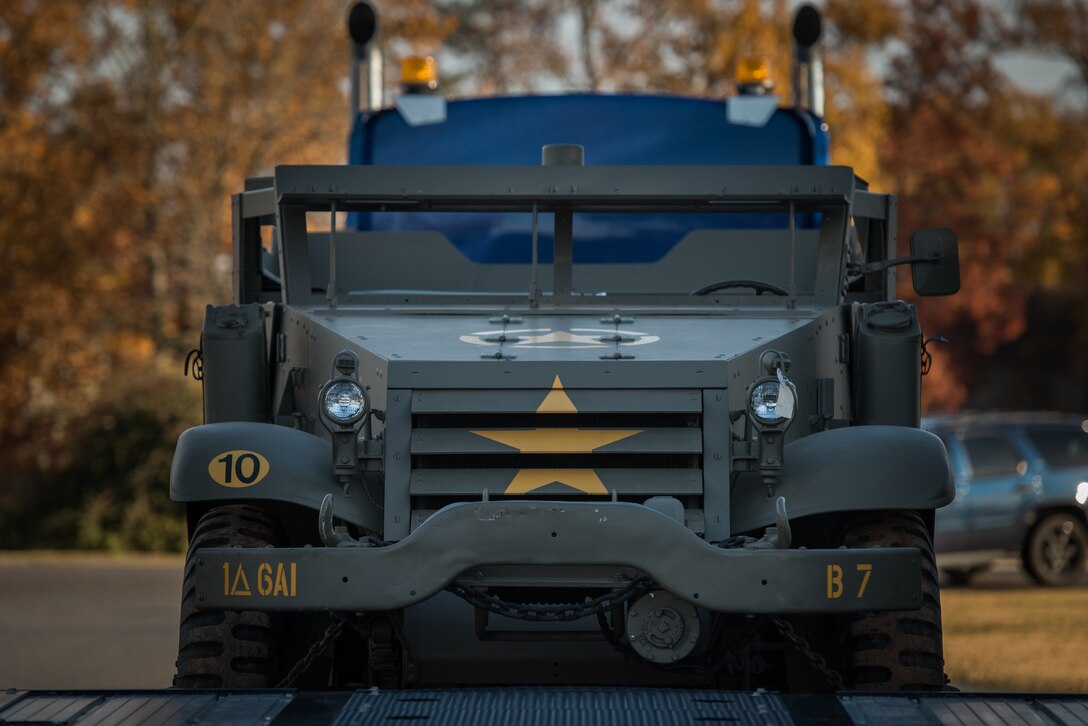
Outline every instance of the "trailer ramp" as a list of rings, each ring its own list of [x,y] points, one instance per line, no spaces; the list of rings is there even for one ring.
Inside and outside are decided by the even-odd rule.
[[[0,724],[156,725],[185,724],[244,726],[327,724],[346,726],[369,724],[462,724],[466,726],[521,724],[547,726],[558,724],[619,724],[630,726],[733,724],[740,726],[785,726],[964,725],[994,726],[1006,724],[1088,726],[1088,694],[1002,694],[994,693],[785,695],[768,692],[736,692],[623,688],[543,687],[445,690],[306,692],[287,690],[249,691],[0,691]]]

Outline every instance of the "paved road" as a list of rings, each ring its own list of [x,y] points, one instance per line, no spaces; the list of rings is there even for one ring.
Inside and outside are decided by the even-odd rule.
[[[114,559],[84,556],[17,555],[0,553],[0,689],[15,687],[23,689],[161,688],[170,686],[176,653],[182,558],[167,557]]]

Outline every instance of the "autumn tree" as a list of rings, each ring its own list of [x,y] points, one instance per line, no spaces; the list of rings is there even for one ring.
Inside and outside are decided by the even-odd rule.
[[[1004,348],[992,367],[979,404],[1088,411],[1088,383],[1081,372],[1088,366],[1088,295],[1083,283],[1088,273],[1088,204],[1084,203],[1088,182],[1088,145],[1083,143],[1088,116],[1088,3],[1084,0],[1018,0],[1001,16],[1000,37],[1004,46],[1065,63],[1051,63],[1053,78],[1042,79],[1054,88],[1045,96],[1033,93],[1018,104],[1015,132],[1030,161],[1030,179],[1037,180],[1032,233],[1037,237],[1036,252],[1015,267],[1031,293],[1028,305],[1028,329],[1024,336]]]
[[[1026,334],[1029,299],[1043,286],[1055,284],[1072,269],[1083,269],[1084,251],[1077,242],[1077,213],[1083,215],[1083,202],[1071,195],[1069,165],[1083,166],[1083,152],[1069,142],[1084,119],[1079,112],[1070,117],[1047,98],[1013,85],[993,64],[993,57],[1008,46],[1006,23],[1020,21],[1002,16],[998,9],[973,0],[931,0],[910,4],[902,37],[906,50],[892,61],[887,83],[891,105],[891,121],[882,159],[901,201],[901,243],[911,230],[927,226],[950,226],[959,234],[963,291],[953,298],[919,301],[926,333],[950,337],[949,348],[937,350],[939,363],[925,390],[929,410],[954,410],[961,407],[1069,407],[1082,404],[1047,393],[1034,381],[1004,375],[999,382],[988,378],[988,371],[1012,367],[1002,361],[1010,345]]]
[[[0,10],[0,186],[0,254],[6,279],[0,294],[9,313],[0,323],[0,358],[3,362],[0,466],[13,473],[0,514],[0,532],[22,531],[12,499],[35,499],[43,511],[62,511],[67,503],[100,511],[98,529],[59,518],[55,541],[104,546],[103,532],[123,532],[123,543],[161,548],[164,539],[142,542],[137,534],[169,519],[165,494],[171,441],[181,429],[199,421],[199,386],[180,377],[183,352],[197,345],[203,304],[229,301],[229,196],[246,176],[269,172],[273,164],[342,161],[348,121],[342,83],[346,69],[345,2],[278,2],[259,3],[102,0],[94,3],[6,3]]]

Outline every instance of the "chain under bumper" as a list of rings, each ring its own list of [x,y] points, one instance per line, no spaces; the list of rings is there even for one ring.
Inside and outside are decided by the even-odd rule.
[[[385,547],[345,546],[323,548],[203,549],[196,556],[197,608],[206,609],[277,611],[322,610],[364,612],[393,610],[422,602],[479,567],[490,565],[609,565],[625,567],[649,577],[660,587],[697,606],[720,612],[780,614],[918,609],[921,603],[920,555],[914,548],[808,550],[800,549],[723,549],[706,542],[676,521],[642,505],[627,503],[493,501],[452,504],[436,513],[402,541]]]

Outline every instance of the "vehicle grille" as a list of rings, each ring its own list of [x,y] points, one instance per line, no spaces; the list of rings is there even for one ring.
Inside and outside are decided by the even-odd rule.
[[[564,400],[574,412],[537,412],[545,395],[538,391],[514,390],[481,390],[477,391],[418,391],[413,395],[410,492],[415,497],[464,499],[481,497],[486,489],[489,496],[547,497],[564,496],[639,497],[658,495],[689,496],[702,494],[702,392],[695,390],[646,391],[628,390],[564,391]]]

